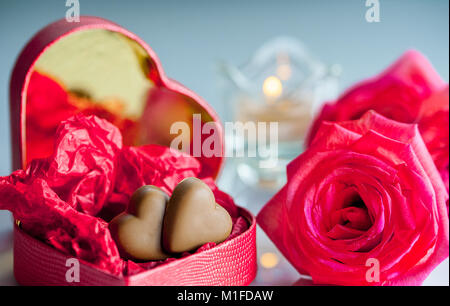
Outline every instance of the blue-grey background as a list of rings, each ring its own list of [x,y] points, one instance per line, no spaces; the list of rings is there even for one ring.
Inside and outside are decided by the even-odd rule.
[[[140,0],[80,0],[81,14],[99,16],[115,21],[144,39],[157,52],[168,75],[195,91],[213,105],[220,114],[223,110],[216,80],[215,64],[217,60],[224,59],[236,64],[243,63],[257,47],[266,41],[278,35],[290,35],[300,39],[321,59],[327,63],[339,63],[343,66],[342,86],[345,87],[384,68],[408,48],[415,48],[427,55],[445,80],[449,79],[449,0],[380,0],[381,23],[367,23],[365,19],[365,0],[286,0],[282,1],[266,0],[168,0],[162,1]],[[11,69],[20,50],[34,33],[49,23],[64,17],[66,11],[65,0],[0,0],[0,172],[0,176],[10,173],[10,162],[8,104],[8,86]]]
[[[367,23],[365,19],[365,0],[287,0],[283,1],[265,0],[179,0],[152,1],[148,0],[80,0],[82,15],[95,15],[115,21],[144,39],[158,54],[168,75],[184,84],[205,98],[221,114],[224,109],[216,81],[215,62],[222,59],[238,64],[243,63],[256,48],[266,41],[278,35],[289,35],[301,39],[317,57],[328,63],[337,63],[343,66],[342,89],[357,81],[380,71],[407,49],[414,48],[426,54],[447,83],[449,78],[449,0],[379,0],[381,5],[381,23]],[[10,171],[10,149],[8,91],[9,76],[17,55],[31,36],[41,28],[51,22],[64,17],[66,11],[65,0],[0,0],[0,175],[8,175]],[[0,232],[9,231],[11,221],[6,213],[0,212]],[[447,262],[447,284],[448,280],[448,266]]]

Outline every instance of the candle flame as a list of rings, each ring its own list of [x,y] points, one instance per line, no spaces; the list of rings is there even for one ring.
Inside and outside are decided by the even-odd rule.
[[[263,84],[263,91],[266,96],[267,97],[271,99],[275,99],[281,96],[281,95],[283,91],[283,87],[281,82],[278,78],[274,76],[269,76],[271,77],[266,78]]]

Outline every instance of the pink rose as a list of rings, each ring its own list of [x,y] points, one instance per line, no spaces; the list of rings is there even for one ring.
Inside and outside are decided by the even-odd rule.
[[[448,115],[448,86],[440,77],[426,58],[417,51],[408,51],[390,67],[379,75],[375,77],[362,82],[353,87],[345,93],[335,102],[326,104],[310,129],[307,142],[310,143],[314,137],[322,121],[333,121],[354,120],[358,118],[369,110],[374,110],[385,117],[405,123],[421,123],[423,112],[427,113],[427,119],[435,113],[444,112]],[[431,121],[420,125],[421,134],[427,134],[424,140],[446,184],[448,190],[448,178],[449,142],[448,137],[449,123],[440,121],[440,125],[435,124]],[[439,141],[438,146],[435,141]]]
[[[315,283],[346,285],[419,285],[438,264],[449,256],[449,221],[446,206],[448,194],[438,172],[418,130],[417,125],[400,123],[386,118],[370,110],[358,120],[334,123],[322,122],[309,148],[288,166],[288,182],[276,196],[267,203],[257,217],[258,223],[287,258],[300,273],[310,275]],[[379,265],[379,274],[369,270],[374,259]],[[368,276],[379,275],[379,282]]]
[[[425,101],[418,121],[419,127],[422,137],[439,171],[448,191],[449,189],[449,88],[448,85],[445,89],[435,94]]]

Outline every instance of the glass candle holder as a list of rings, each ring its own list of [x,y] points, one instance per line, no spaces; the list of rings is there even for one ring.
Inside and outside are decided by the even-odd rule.
[[[260,152],[260,145],[269,146],[270,139],[266,135],[267,141],[261,143],[261,130],[256,128],[256,133],[230,133],[226,128],[226,145],[229,150],[241,150],[245,152],[237,157],[233,154],[239,176],[245,183],[268,188],[279,188],[285,181],[285,173],[286,165],[303,151],[303,146],[310,124],[323,102],[335,98],[338,92],[338,84],[341,68],[337,65],[328,66],[314,58],[300,42],[292,38],[280,37],[266,43],[252,56],[248,62],[240,66],[236,66],[226,63],[220,63],[220,75],[223,83],[225,110],[225,121],[240,122],[244,124],[250,122],[256,126],[260,123],[267,123],[266,128],[271,121],[277,123],[277,156],[263,157],[250,151]],[[271,159],[271,167],[261,167],[261,162],[269,162],[264,159]],[[270,135],[267,129],[264,134]]]

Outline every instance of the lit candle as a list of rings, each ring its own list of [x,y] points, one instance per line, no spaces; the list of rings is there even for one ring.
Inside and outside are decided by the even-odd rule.
[[[263,83],[263,92],[270,102],[278,98],[282,95],[283,91],[283,87],[281,82],[277,77],[273,76],[268,76]]]

